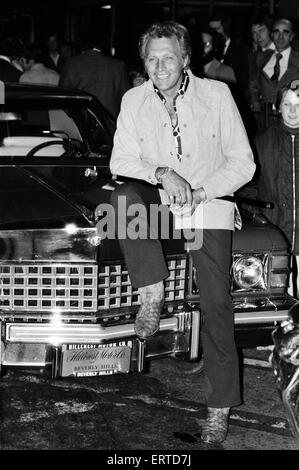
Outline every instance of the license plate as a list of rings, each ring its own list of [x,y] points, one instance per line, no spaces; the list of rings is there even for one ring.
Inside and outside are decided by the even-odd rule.
[[[118,373],[128,373],[130,369],[130,363],[132,347],[132,341],[123,342],[118,343],[98,344],[74,344],[64,345],[62,348],[62,358],[61,377],[67,377],[71,376],[80,377],[106,375],[110,375]]]

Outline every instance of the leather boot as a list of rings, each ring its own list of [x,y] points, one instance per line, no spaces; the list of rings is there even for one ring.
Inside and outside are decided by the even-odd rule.
[[[226,438],[228,430],[228,424],[230,408],[210,408],[209,406],[206,421],[202,428],[201,435],[201,441],[208,443],[219,443],[223,442]]]
[[[134,326],[136,335],[142,339],[145,339],[149,337],[154,335],[159,329],[160,319],[160,314],[162,310],[164,301],[164,290],[163,281],[158,282],[158,283],[139,288],[140,297],[140,301],[141,305],[137,315],[136,314],[135,326]]]

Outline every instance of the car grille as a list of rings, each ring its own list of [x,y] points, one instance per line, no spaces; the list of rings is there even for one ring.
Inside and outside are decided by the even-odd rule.
[[[27,312],[51,312],[57,310],[61,312],[79,312],[90,313],[102,310],[139,305],[138,289],[133,289],[124,263],[120,262],[101,266],[93,264],[37,264],[33,263],[7,264],[0,265],[0,309],[4,311]],[[169,276],[165,282],[165,300],[169,302],[184,299],[187,263],[186,258],[176,257],[168,260]]]
[[[99,279],[98,306],[99,310],[124,307],[137,306],[140,302],[138,290],[132,287],[126,266],[122,263],[114,263],[112,264],[99,267]],[[177,258],[168,260],[169,277],[165,280],[165,301],[176,301],[184,299],[185,291],[185,284],[187,264],[186,258]]]
[[[63,312],[66,311],[96,311],[97,307],[97,265],[75,264],[9,264],[0,266],[0,306],[3,310],[26,311],[53,311],[53,309],[58,309]]]

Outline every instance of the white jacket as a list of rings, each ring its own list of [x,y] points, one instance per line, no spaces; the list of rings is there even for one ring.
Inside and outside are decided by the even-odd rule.
[[[204,228],[219,228],[234,229],[234,203],[213,199],[220,196],[231,195],[242,186],[252,179],[255,169],[253,155],[242,120],[227,85],[219,81],[197,78],[188,70],[190,81],[185,94],[178,97],[176,102],[181,136],[183,156],[180,163],[176,155],[176,149],[169,115],[163,103],[154,91],[152,82],[149,80],[142,85],[129,90],[123,98],[115,135],[110,167],[112,174],[127,176],[147,181],[153,185],[157,184],[154,174],[157,166],[170,166],[190,183],[192,188],[203,187],[208,197],[204,207]]]

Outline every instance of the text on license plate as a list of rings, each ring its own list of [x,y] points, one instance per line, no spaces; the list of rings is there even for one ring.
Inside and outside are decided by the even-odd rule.
[[[130,369],[130,364],[132,345],[132,341],[122,341],[121,343],[91,344],[76,344],[64,345],[62,348],[62,362],[61,375],[62,377],[73,376],[80,377],[89,376],[108,375],[118,373],[128,373]]]

